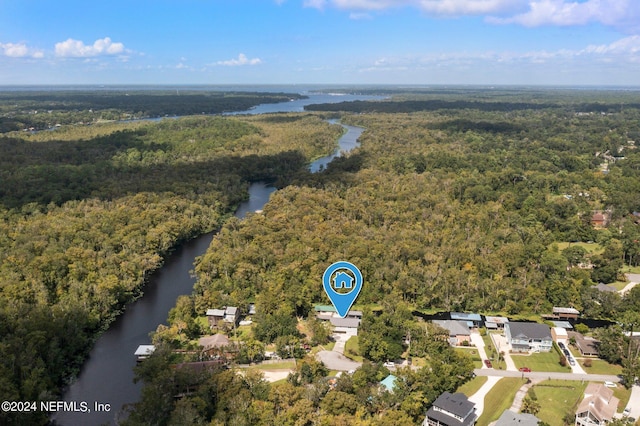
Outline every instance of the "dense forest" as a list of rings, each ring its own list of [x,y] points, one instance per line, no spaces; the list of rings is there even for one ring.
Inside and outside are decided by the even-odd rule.
[[[249,182],[264,180],[284,184],[312,159],[332,151],[342,128],[309,114],[291,116],[285,122],[264,117],[191,117],[154,122],[110,123],[87,126],[64,126],[55,131],[10,133],[0,139],[0,263],[0,393],[3,400],[30,401],[57,399],[62,388],[86,356],[94,339],[128,303],[140,295],[147,275],[161,265],[164,256],[180,242],[218,228],[231,214],[238,203],[247,197]],[[0,413],[0,424],[37,424],[46,422],[45,413]]]
[[[472,376],[472,361],[446,345],[439,329],[415,320],[412,311],[458,310],[521,316],[548,313],[552,306],[573,306],[591,318],[618,320],[640,309],[640,287],[623,296],[594,289],[593,284],[620,282],[624,271],[640,266],[640,151],[640,103],[636,93],[617,92],[438,90],[419,93],[404,93],[382,102],[335,104],[324,112],[224,118],[200,116],[166,120],[65,125],[48,132],[9,131],[0,140],[0,332],[0,392],[6,400],[53,399],[87,353],[93,339],[129,301],[139,296],[146,275],[161,265],[163,257],[178,243],[203,232],[222,227],[208,251],[196,264],[197,283],[192,296],[181,298],[154,339],[158,349],[136,372],[145,385],[141,401],[132,409],[127,424],[368,425],[417,424],[439,393],[454,390]],[[268,344],[283,352],[304,342],[327,343],[327,333],[313,321],[313,304],[328,303],[319,283],[324,269],[338,259],[358,265],[366,280],[357,304],[365,312],[358,338],[364,366],[329,385],[327,368],[299,351],[296,372],[282,383],[268,384],[258,372],[228,370],[191,374],[174,366],[190,357],[183,354],[205,330],[200,321],[207,308],[233,305],[246,309],[254,301],[257,311],[251,333],[240,335],[240,356],[251,362]],[[309,161],[331,151],[343,129],[324,120],[328,115],[365,128],[359,148],[314,175],[305,168]],[[240,221],[229,214],[245,196],[249,181],[272,180],[279,188],[261,213]],[[403,355],[423,358],[426,368],[398,370],[395,392],[381,392],[378,383],[390,373],[380,362]],[[12,424],[41,423],[47,419],[14,414],[0,419]],[[609,222],[596,228],[591,220],[595,211],[606,213]],[[74,124],[86,112],[59,109]],[[174,114],[165,109],[155,114],[149,105],[143,115]],[[613,348],[622,337],[618,333],[611,338]]]
[[[313,340],[313,333],[301,333],[295,323],[313,315],[313,304],[327,302],[319,281],[325,268],[334,261],[347,260],[359,266],[366,280],[358,301],[365,314],[359,335],[360,353],[373,363],[396,358],[407,350],[405,338],[412,335],[411,355],[425,357],[429,366],[453,355],[446,348],[433,346],[436,332],[417,325],[410,311],[471,311],[518,316],[548,313],[553,306],[573,306],[590,318],[620,320],[640,310],[640,289],[636,287],[624,297],[592,288],[594,284],[621,281],[623,271],[640,265],[640,228],[636,214],[640,209],[640,155],[635,146],[640,133],[640,116],[637,94],[603,92],[586,96],[553,92],[532,102],[512,92],[506,102],[485,92],[486,100],[460,100],[458,91],[453,98],[411,95],[380,102],[360,102],[308,108],[340,113],[343,123],[365,127],[359,150],[332,162],[322,174],[299,173],[290,185],[274,194],[262,213],[241,221],[229,220],[196,266],[198,279],[192,299],[182,301],[171,319],[174,326],[155,335],[159,347],[179,348],[198,335],[198,330],[176,324],[192,324],[211,306],[256,304],[255,326],[245,345],[276,343],[276,347],[303,339]],[[464,359],[453,361],[462,368],[456,373],[441,367],[429,369],[429,377],[402,370],[397,374],[405,392],[386,394],[387,404],[377,404],[378,382],[386,373],[370,377],[366,388],[350,385],[340,389],[340,399],[353,402],[352,408],[334,406],[338,392],[317,389],[327,380],[320,374],[302,382],[293,374],[285,384],[260,384],[261,394],[254,394],[256,381],[227,371],[201,381],[195,393],[180,399],[171,410],[167,406],[176,390],[161,384],[179,379],[160,367],[151,374],[147,368],[138,374],[149,385],[128,422],[142,425],[156,408],[152,401],[164,400],[164,414],[154,420],[161,424],[223,424],[312,424],[313,417],[322,424],[417,424],[436,395],[423,387],[438,383],[437,391],[452,390],[469,375]],[[592,217],[595,211],[606,212],[610,219],[606,226],[593,226]],[[234,380],[235,394],[221,392],[219,379]],[[358,371],[337,383],[361,381]],[[288,404],[280,404],[283,391],[291,398]],[[364,375],[381,364],[364,365]],[[599,248],[588,252],[584,244]]]
[[[281,102],[305,97],[297,94],[273,93],[199,91],[190,90],[162,91],[137,90],[123,88],[119,90],[83,91],[79,90],[19,91],[0,92],[0,133],[33,129],[40,130],[66,124],[84,125],[102,121],[156,117],[204,114],[218,114],[226,112],[247,110],[259,104]]]

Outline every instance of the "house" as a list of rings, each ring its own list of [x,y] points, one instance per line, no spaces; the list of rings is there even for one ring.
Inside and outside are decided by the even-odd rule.
[[[487,329],[493,329],[504,328],[504,325],[509,322],[508,318],[499,316],[485,316],[485,320],[484,324]]]
[[[230,306],[225,308],[224,315],[224,322],[230,324],[237,325],[238,322],[240,317],[239,313],[239,309],[236,307]]]
[[[222,309],[208,309],[206,312],[207,319],[211,328],[220,326],[224,323],[235,325],[237,325],[240,318],[240,313],[237,307],[230,306]]]
[[[461,393],[452,394],[448,392],[443,392],[434,402],[432,406],[427,412],[425,420],[423,422],[423,426],[470,426],[474,424],[477,418],[475,410],[475,404],[469,401],[465,395]]]
[[[537,426],[540,421],[537,417],[532,414],[524,413],[516,413],[510,410],[505,410],[495,424],[495,426]]]
[[[209,325],[211,328],[216,327],[224,320],[225,313],[225,309],[209,309],[206,311],[206,315],[208,320]]]
[[[569,337],[575,339],[575,345],[583,356],[599,356],[599,347],[600,341],[592,338],[588,338],[577,332],[569,332]]]
[[[155,346],[153,345],[139,345],[134,354],[137,358],[137,361],[141,361],[148,358],[155,350]]]
[[[379,382],[379,384],[382,389],[391,393],[393,393],[397,386],[396,384],[397,378],[397,377],[391,374],[386,377],[386,378]]]
[[[557,342],[559,341],[566,342],[569,338],[568,334],[565,328],[558,327],[554,327],[551,329],[551,333],[553,341]]]
[[[230,340],[223,334],[218,333],[214,335],[210,336],[201,337],[198,341],[199,346],[203,348],[204,350],[217,349],[221,348],[230,344]]]
[[[336,289],[351,289],[353,285],[354,278],[352,277],[348,274],[344,272],[338,272],[333,279],[334,283],[333,287]]]
[[[602,383],[597,383],[591,382],[585,390],[585,395],[576,412],[575,426],[589,426],[604,425],[613,419],[619,403],[619,399],[613,396],[613,390],[607,387]]]
[[[592,216],[590,221],[592,226],[595,228],[603,228],[607,226],[610,220],[611,214],[610,216],[610,211],[598,211],[593,212]]]
[[[552,313],[554,318],[559,319],[572,319],[576,320],[580,314],[580,312],[574,308],[564,307],[553,307]]]
[[[330,318],[330,322],[334,327],[334,333],[339,333],[344,334],[347,336],[357,336],[360,319],[347,317],[343,318],[336,316]]]
[[[527,352],[531,351],[538,352],[547,352],[551,350],[553,342],[549,326],[544,324],[519,322],[511,322],[505,325],[505,333],[508,341],[511,346],[513,351],[518,352]]]
[[[593,288],[601,292],[617,292],[617,290],[615,288],[615,287],[607,285],[601,282],[596,285],[591,288]]]
[[[434,320],[433,323],[449,331],[449,343],[453,346],[463,345],[463,342],[471,342],[471,334],[466,322],[461,321],[447,320]]]
[[[468,325],[469,328],[480,327],[482,323],[482,320],[480,314],[470,313],[450,312],[450,319],[452,320],[461,321],[465,321]]]

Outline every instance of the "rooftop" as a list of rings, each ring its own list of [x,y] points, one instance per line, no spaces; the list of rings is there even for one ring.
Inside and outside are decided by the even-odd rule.
[[[509,328],[511,337],[514,338],[541,339],[546,339],[551,340],[551,335],[549,326],[543,324],[535,323],[515,322],[511,322],[504,326]]]
[[[532,414],[524,413],[516,413],[510,410],[505,410],[495,424],[495,426],[537,426],[540,420]]]
[[[580,313],[579,311],[574,308],[566,307],[553,307],[553,311],[551,311],[555,314],[572,314],[579,315]]]
[[[467,326],[466,322],[461,321],[447,320],[434,320],[433,323],[449,331],[449,336],[457,336],[459,335],[470,336],[470,332]]]
[[[450,316],[452,320],[476,321],[481,321],[481,317],[480,314],[472,313],[468,313],[452,312],[451,311]]]

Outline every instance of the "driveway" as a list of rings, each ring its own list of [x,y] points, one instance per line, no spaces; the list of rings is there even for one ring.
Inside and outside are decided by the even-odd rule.
[[[363,364],[355,361],[354,361],[335,351],[320,351],[315,355],[319,361],[323,362],[326,367],[331,370],[343,371],[347,371],[354,370],[360,367]]]
[[[510,345],[507,340],[505,336],[498,334],[491,333],[490,335],[493,341],[495,346],[499,351],[504,353],[504,357],[506,365],[506,370],[511,371],[517,372],[518,370],[513,361],[509,352],[511,349]]]
[[[580,359],[577,359],[575,355],[571,350],[569,343],[564,339],[558,339],[557,343],[563,343],[571,355],[575,362],[573,366],[569,365],[572,369],[572,373],[577,374],[587,374],[580,364]]]
[[[626,407],[630,408],[630,412],[629,417],[632,417],[636,419],[640,418],[640,386],[635,384],[632,388],[630,398]]]
[[[487,394],[493,387],[502,377],[492,376],[487,378],[487,382],[485,382],[479,390],[470,397],[469,396],[469,401],[475,403],[476,413],[477,416],[480,417],[484,409],[484,401]]]
[[[619,290],[619,294],[623,296],[640,282],[640,274],[633,274],[629,273],[624,275],[629,282],[623,289]]]
[[[484,365],[484,360],[488,359],[485,349],[485,345],[484,341],[479,333],[475,332],[472,332],[470,337],[471,339],[472,344],[476,347],[479,355],[483,362],[482,368],[487,368],[485,364]]]

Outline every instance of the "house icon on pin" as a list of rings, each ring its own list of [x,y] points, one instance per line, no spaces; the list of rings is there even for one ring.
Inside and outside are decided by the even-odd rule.
[[[351,289],[353,285],[353,277],[352,277],[348,274],[344,272],[338,272],[335,276],[333,280],[334,282],[334,288],[337,289],[343,289],[341,288]]]

